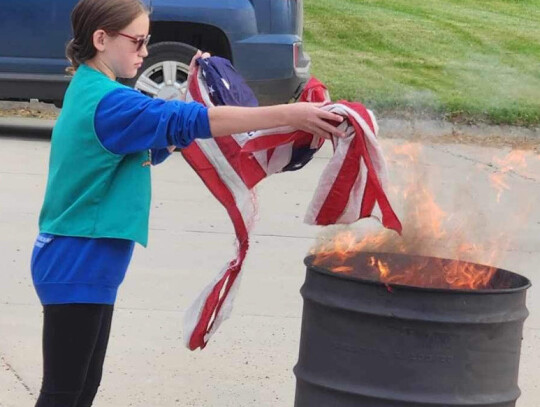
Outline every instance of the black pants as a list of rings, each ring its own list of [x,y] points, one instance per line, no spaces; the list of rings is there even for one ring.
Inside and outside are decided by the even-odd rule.
[[[109,337],[113,310],[113,305],[97,304],[63,304],[61,305],[44,305],[43,348],[43,378],[41,392],[35,407],[87,407],[91,406],[102,377],[102,369]]]

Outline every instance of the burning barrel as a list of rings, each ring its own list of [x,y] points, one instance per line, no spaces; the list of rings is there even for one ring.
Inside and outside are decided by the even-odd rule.
[[[306,279],[301,291],[304,301],[299,358],[294,370],[297,379],[295,407],[396,407],[445,406],[512,407],[521,393],[517,384],[523,323],[528,314],[525,303],[526,289],[531,285],[527,279],[509,271],[467,262],[401,254],[359,253],[343,261],[330,258],[319,259],[312,255],[306,258]]]

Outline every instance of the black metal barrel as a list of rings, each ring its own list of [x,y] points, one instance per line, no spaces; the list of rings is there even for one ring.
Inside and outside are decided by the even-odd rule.
[[[509,282],[504,289],[493,288],[478,290],[433,289],[394,285],[391,290],[382,283],[334,273],[312,265],[313,255],[305,259],[307,274],[301,293],[304,299],[299,358],[294,370],[297,379],[295,407],[395,407],[450,406],[514,407],[520,392],[517,384],[523,324],[528,314],[525,302],[529,279],[499,268],[494,279]],[[377,257],[385,256],[397,263],[402,255],[376,253]],[[362,253],[356,261],[361,262],[374,253]]]

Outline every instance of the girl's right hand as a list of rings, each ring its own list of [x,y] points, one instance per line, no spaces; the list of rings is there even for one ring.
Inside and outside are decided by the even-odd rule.
[[[198,58],[208,58],[212,55],[206,52],[203,53],[201,50],[197,50],[196,54],[191,59],[188,71],[188,74],[186,88],[186,92],[187,94],[187,89],[189,89],[192,79],[193,81],[193,76],[196,66],[196,62]],[[185,101],[185,98],[186,94],[185,93],[182,96],[184,97],[181,99]]]
[[[210,53],[206,52],[203,53],[201,50],[197,50],[196,54],[192,57],[189,67],[189,73],[187,74],[191,74],[194,72],[196,65],[196,60],[200,58],[201,58],[205,59],[210,57],[211,56]]]
[[[287,110],[288,116],[287,120],[290,126],[310,133],[317,136],[329,139],[333,136],[338,137],[345,137],[345,134],[334,125],[330,124],[328,121],[339,123],[343,122],[344,118],[337,114],[320,109],[326,103],[316,103],[300,102],[287,105]]]

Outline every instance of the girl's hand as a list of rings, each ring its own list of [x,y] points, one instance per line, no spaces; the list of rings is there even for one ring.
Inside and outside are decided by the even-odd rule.
[[[203,58],[205,59],[210,57],[211,56],[210,53],[204,52],[204,54],[201,50],[197,50],[196,54],[193,56],[189,66],[189,71],[188,76],[192,74],[194,72],[196,65],[196,60],[199,58]]]
[[[317,136],[329,139],[333,136],[338,137],[345,137],[345,133],[334,126],[344,121],[342,116],[320,109],[325,103],[315,103],[301,102],[287,105],[288,121],[290,126],[313,134]],[[334,125],[329,123],[329,121],[337,124]]]
[[[199,58],[208,58],[211,56],[210,53],[204,52],[204,54],[201,50],[197,50],[196,54],[193,56],[189,66],[188,75],[186,86],[186,92],[182,94],[182,99],[185,100],[185,96],[192,80],[193,76],[196,66],[196,60]]]

